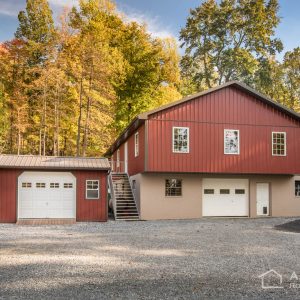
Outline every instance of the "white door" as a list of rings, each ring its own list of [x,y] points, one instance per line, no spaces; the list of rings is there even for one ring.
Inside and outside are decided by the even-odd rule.
[[[18,219],[27,218],[76,218],[76,179],[70,172],[32,172],[26,171],[19,176],[18,181]]]
[[[125,142],[124,149],[124,172],[127,173],[128,173],[128,144],[129,143]]]
[[[268,216],[269,214],[269,183],[257,183],[256,188],[256,194],[257,212],[257,216]]]
[[[203,179],[202,206],[202,216],[249,216],[249,206],[248,179],[210,179]]]

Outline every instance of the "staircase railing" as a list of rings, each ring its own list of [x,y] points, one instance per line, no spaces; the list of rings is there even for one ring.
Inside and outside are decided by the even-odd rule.
[[[131,190],[135,204],[139,215],[139,219],[140,217],[140,208],[138,204],[137,203],[135,192],[135,190],[133,188],[132,183],[132,179],[131,181],[128,174],[127,174],[129,182],[131,189]]]
[[[108,179],[110,190],[112,202],[114,217],[116,220],[116,199],[114,189],[112,178],[112,173],[110,173],[108,177]]]
[[[111,172],[116,173],[125,173],[125,162],[123,161],[110,160],[109,162],[111,167]]]

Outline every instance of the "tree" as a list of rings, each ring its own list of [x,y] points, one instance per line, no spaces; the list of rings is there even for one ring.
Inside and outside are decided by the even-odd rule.
[[[283,65],[284,81],[286,89],[286,95],[287,101],[285,101],[287,106],[299,112],[300,112],[300,46],[291,51],[286,53],[284,57]]]
[[[111,32],[108,22],[114,18],[114,7],[109,1],[99,0],[82,0],[80,3],[80,10],[73,8],[70,17],[70,26],[79,33],[72,40],[69,48],[72,59],[69,60],[73,78],[78,82],[78,98],[79,112],[77,126],[77,155],[87,155],[88,145],[91,151],[98,150],[104,151],[111,139],[101,139],[101,129],[105,132],[109,129],[105,127],[112,122],[112,118],[113,112],[111,108],[115,95],[113,85],[114,78],[118,72],[119,62],[121,58],[118,49],[114,48],[110,46]],[[90,138],[91,132],[94,137],[98,135],[98,138]]]
[[[272,38],[275,29],[279,22],[278,11],[279,8],[277,0],[271,0],[267,1],[261,0],[257,1],[249,0],[223,0],[219,2],[215,0],[207,0],[198,7],[192,10],[187,20],[186,27],[181,30],[180,39],[183,41],[182,46],[186,47],[184,55],[181,62],[182,74],[200,90],[214,86],[230,80],[241,80],[247,83],[251,83],[259,64],[257,59],[266,58],[282,50],[282,44],[280,40]]]
[[[176,44],[173,39],[168,39],[164,40],[152,37],[147,31],[145,26],[133,22],[128,24],[122,24],[121,31],[125,33],[120,37],[118,46],[123,54],[125,69],[125,80],[116,87],[117,100],[116,104],[115,127],[118,133],[123,130],[136,115],[147,110],[158,106],[163,103],[173,101],[181,97],[178,91],[178,87],[180,82],[179,65],[179,57]],[[166,94],[170,95],[172,91],[174,98],[166,97]]]
[[[16,38],[23,41],[26,45],[30,53],[28,63],[31,67],[42,63],[48,58],[49,54],[49,49],[55,37],[55,31],[52,13],[47,0],[26,0],[26,11],[21,11],[18,16],[19,22],[19,26],[15,34]]]

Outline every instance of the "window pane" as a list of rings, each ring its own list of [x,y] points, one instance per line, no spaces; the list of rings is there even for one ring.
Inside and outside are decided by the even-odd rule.
[[[73,188],[73,184],[71,183],[64,183],[64,188]]]
[[[168,196],[181,196],[182,194],[182,180],[180,179],[166,179],[165,184],[165,195]]]
[[[181,128],[173,127],[173,151],[176,152],[181,152],[186,153],[189,151],[188,138],[189,140],[188,133],[188,128]]]
[[[273,150],[272,154],[276,156],[285,156],[286,154],[286,142],[285,133],[272,132],[272,146]]]
[[[87,190],[87,198],[92,199],[98,199],[98,190]]]
[[[214,194],[214,189],[204,189],[204,194]]]
[[[220,194],[230,194],[230,190],[228,189],[220,189]]]
[[[46,184],[44,183],[36,183],[36,188],[45,188],[46,186]]]
[[[22,188],[31,188],[32,186],[32,184],[28,182],[23,182],[22,184]]]
[[[245,190],[243,189],[235,189],[235,194],[245,194]]]
[[[239,154],[239,131],[237,130],[225,130],[224,133],[224,153],[227,154]]]

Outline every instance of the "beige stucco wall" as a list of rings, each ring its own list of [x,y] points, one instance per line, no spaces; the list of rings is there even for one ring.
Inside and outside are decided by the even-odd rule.
[[[171,177],[167,175],[155,174],[144,174],[141,176],[140,199],[140,212],[142,220],[169,219],[184,219],[197,218],[201,217],[201,202],[199,196],[201,196],[201,181],[199,181],[199,176],[195,175],[190,175],[170,176],[175,178],[180,177],[182,180],[183,188],[182,193],[183,193],[182,197],[165,197],[165,179]]]
[[[138,211],[140,212],[140,193],[141,181],[142,175],[140,174],[135,175],[130,177],[131,185],[132,186],[133,186],[132,181],[135,180],[136,182],[135,186],[135,190],[133,192],[137,206]]]
[[[270,183],[270,210],[271,216],[300,216],[300,197],[295,197],[294,190],[294,180],[300,180],[300,176],[278,176],[264,175],[250,176],[242,175],[238,176],[226,175],[212,175],[206,176],[199,174],[143,174],[134,175],[132,178],[136,180],[136,198],[138,203],[140,214],[142,220],[170,219],[185,219],[200,218],[202,215],[202,178],[238,178],[249,179],[249,197],[250,217],[256,217],[256,183]],[[183,193],[182,197],[165,197],[165,178],[181,178],[183,187],[182,191]]]
[[[300,176],[254,176],[250,178],[250,217],[256,217],[256,184],[261,182],[270,184],[270,215],[276,217],[300,216],[300,197],[295,197],[295,180],[300,180]]]

